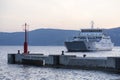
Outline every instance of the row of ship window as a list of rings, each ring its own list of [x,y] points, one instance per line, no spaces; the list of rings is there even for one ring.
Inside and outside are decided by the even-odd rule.
[[[86,39],[86,38],[89,39],[101,39],[103,37],[73,37],[75,38]]]

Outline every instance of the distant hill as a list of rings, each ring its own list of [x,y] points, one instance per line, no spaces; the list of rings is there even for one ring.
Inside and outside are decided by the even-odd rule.
[[[120,27],[117,28],[107,29],[104,31],[107,35],[110,35],[111,39],[115,46],[120,46]]]
[[[36,30],[30,31],[29,34],[29,38],[28,42],[29,40],[29,45],[41,46],[56,45],[64,45],[64,41],[68,39],[70,39],[74,36],[79,34],[79,31],[75,30],[68,30],[52,29],[38,29]],[[4,32],[0,32],[0,45],[23,45],[24,39],[24,33],[22,32],[16,32],[10,33]],[[110,35],[112,40],[115,44],[115,46],[120,46],[120,27],[116,28],[108,29],[104,29],[104,32],[108,35]]]
[[[29,41],[30,45],[63,45],[65,40],[69,37],[73,37],[73,35],[78,34],[78,31],[70,30],[65,30],[51,29],[36,29],[38,30],[34,30],[30,32],[29,33]]]

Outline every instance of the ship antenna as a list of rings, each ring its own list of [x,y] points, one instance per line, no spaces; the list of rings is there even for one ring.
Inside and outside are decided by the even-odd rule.
[[[91,21],[91,29],[95,28],[94,27],[94,21]]]

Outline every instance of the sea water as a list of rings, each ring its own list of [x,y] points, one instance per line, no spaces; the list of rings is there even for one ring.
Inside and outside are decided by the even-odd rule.
[[[45,68],[41,67],[31,66],[12,64],[7,64],[7,54],[10,53],[17,53],[17,50],[20,50],[22,54],[23,50],[23,47],[21,46],[0,46],[0,80],[120,80],[120,74],[118,74],[107,72],[95,70],[88,70],[72,69],[68,69],[50,68]],[[87,52],[76,52],[68,53],[65,47],[63,46],[29,46],[29,49],[30,53],[35,53],[47,55],[54,54],[61,54],[61,51],[65,51],[64,55],[75,55],[80,56],[82,57],[85,53],[87,56],[88,57],[102,57],[119,56],[120,58],[120,47],[114,47],[112,51],[105,51]]]

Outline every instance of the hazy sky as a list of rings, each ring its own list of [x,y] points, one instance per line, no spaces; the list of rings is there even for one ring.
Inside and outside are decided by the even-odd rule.
[[[112,28],[120,26],[120,0],[0,0],[0,31],[7,31],[12,32],[17,31],[21,31],[23,30],[23,26],[22,26],[26,21],[29,25],[29,29],[31,30],[39,28],[46,28],[65,29],[69,29],[78,30],[81,28],[90,28],[90,23],[93,19],[96,28]]]

